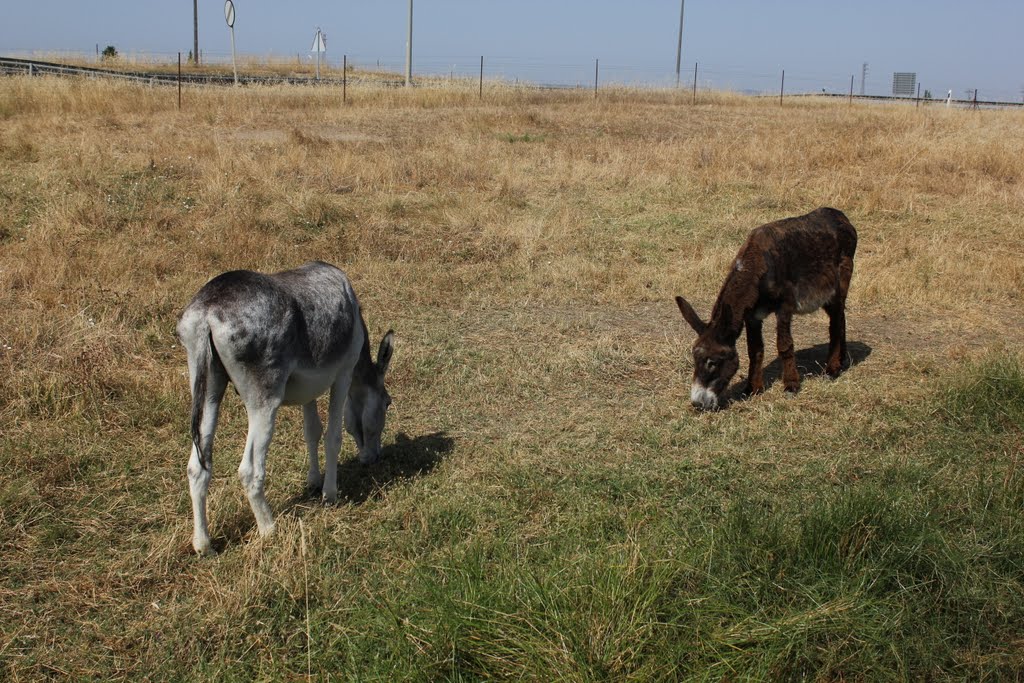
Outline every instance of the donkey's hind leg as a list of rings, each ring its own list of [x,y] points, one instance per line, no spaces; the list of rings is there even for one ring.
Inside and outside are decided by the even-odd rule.
[[[266,473],[266,457],[273,434],[276,414],[281,402],[279,398],[272,399],[268,398],[257,405],[246,405],[249,422],[246,447],[239,467],[238,476],[245,491],[256,520],[260,535],[266,536],[272,533],[274,526],[272,513],[264,492]]]
[[[207,516],[207,498],[213,463],[212,455],[215,431],[220,407],[228,381],[228,377],[221,363],[212,363],[207,376],[205,401],[202,397],[193,400],[204,400],[200,427],[200,444],[202,451],[193,443],[187,469],[194,521],[194,529],[192,542],[194,550],[201,555],[214,555],[209,536]]]
[[[800,390],[801,382],[795,358],[794,343],[791,332],[792,310],[784,306],[776,312],[777,326],[777,345],[779,358],[782,362],[782,377],[786,393],[790,395],[796,394]]]
[[[826,367],[826,373],[833,378],[838,376],[847,360],[847,348],[845,306],[851,279],[853,266],[852,258],[844,258],[840,265],[839,284],[835,298],[823,307],[830,317],[829,332],[830,339],[829,346],[829,354]]]
[[[824,305],[824,309],[829,317],[829,349],[826,367],[826,374],[831,378],[836,378],[840,373],[846,357],[845,301],[839,301]]]

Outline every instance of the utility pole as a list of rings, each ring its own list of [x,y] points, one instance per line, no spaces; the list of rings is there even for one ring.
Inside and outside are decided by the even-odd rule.
[[[199,53],[198,30],[198,0],[193,0],[194,18],[194,41],[193,58],[195,67],[199,65]]]
[[[860,95],[863,96],[865,95],[865,86],[866,76],[868,72],[868,63],[866,62],[862,64],[862,70],[860,88]]]
[[[413,0],[409,0],[408,11],[408,34],[406,52],[405,86],[408,87],[412,85],[412,50],[413,28]]]
[[[680,84],[681,64],[681,52],[683,29],[683,20],[684,16],[685,0],[681,0],[680,20],[679,29],[677,49],[676,74],[677,77],[676,82],[676,87],[678,88]]]

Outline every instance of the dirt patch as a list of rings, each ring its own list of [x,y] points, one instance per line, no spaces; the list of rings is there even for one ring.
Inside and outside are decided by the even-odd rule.
[[[266,144],[284,144],[298,137],[305,141],[314,143],[318,141],[345,143],[383,143],[386,139],[379,137],[355,131],[327,127],[323,128],[295,129],[289,130],[275,129],[241,130],[234,133],[233,137],[237,140],[247,142],[254,142]]]
[[[887,349],[897,352],[941,356],[955,355],[988,349],[1024,349],[1024,337],[1019,333],[1024,327],[1024,313],[1011,307],[994,307],[990,305],[984,307],[985,314],[967,320],[953,314],[906,316],[895,313],[849,310],[847,314],[847,338],[850,343],[859,342],[872,348]],[[524,319],[528,317],[541,326],[570,326],[597,333],[611,333],[629,338],[677,334],[690,341],[693,333],[682,320],[673,302],[669,300],[663,304],[645,303],[628,309],[578,306],[538,306],[527,317],[524,311],[510,312],[492,311],[482,314]],[[820,311],[813,314],[795,317],[792,330],[797,349],[812,348],[828,340],[828,317]],[[774,321],[770,318],[765,324],[766,355],[770,355],[774,346]],[[740,346],[746,348],[741,336]]]

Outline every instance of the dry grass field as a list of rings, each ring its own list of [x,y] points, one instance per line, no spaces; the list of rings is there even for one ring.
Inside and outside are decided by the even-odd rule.
[[[99,82],[11,77],[0,80],[0,679],[359,680],[999,679],[1024,676],[1024,313],[1024,115],[1020,112],[854,105],[810,99],[773,100],[646,91],[536,92],[488,87],[482,102],[471,89],[351,90],[347,107],[332,88],[187,89],[181,111],[171,90]],[[374,345],[390,326],[398,333],[389,389],[394,399],[381,464],[362,467],[346,434],[336,507],[306,497],[301,410],[282,410],[269,459],[268,496],[279,522],[275,536],[261,540],[235,474],[245,437],[245,412],[230,391],[222,411],[209,504],[216,559],[194,558],[185,468],[188,452],[188,380],[174,327],[178,313],[201,284],[226,269],[287,269],[314,258],[345,268],[361,300]],[[821,376],[828,322],[822,312],[793,322],[804,389],[787,401],[779,385],[717,413],[695,414],[688,405],[691,334],[672,301],[683,293],[706,315],[732,258],[750,228],[824,205],[844,210],[861,235],[847,315],[853,365],[836,382]]]

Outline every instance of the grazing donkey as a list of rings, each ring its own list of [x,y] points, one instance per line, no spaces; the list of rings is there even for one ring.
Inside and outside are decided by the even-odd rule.
[[[273,532],[273,516],[264,494],[265,462],[279,406],[302,405],[309,462],[307,485],[313,489],[322,485],[323,500],[332,504],[337,498],[337,461],[342,439],[342,417],[357,446],[359,461],[370,464],[380,456],[381,436],[390,399],[383,382],[393,351],[393,331],[386,333],[379,347],[376,364],[371,357],[368,332],[350,282],[341,270],[323,262],[311,262],[293,270],[268,275],[242,270],[221,274],[202,287],[185,309],[177,325],[178,335],[187,352],[192,398],[191,434],[193,443],[188,472],[194,519],[193,547],[198,554],[212,554],[207,526],[206,501],[212,466],[212,450],[219,409],[228,381],[233,383],[247,410],[249,428],[239,474],[262,536]],[[315,399],[330,388],[323,479],[319,470],[318,449],[323,430]]]
[[[846,357],[845,303],[852,275],[857,236],[855,229],[843,213],[833,208],[819,208],[811,213],[770,223],[755,229],[737,254],[714,305],[710,320],[705,323],[683,297],[677,296],[676,302],[684,318],[699,336],[693,345],[694,373],[690,399],[694,406],[705,410],[718,408],[722,395],[738,368],[737,340],[745,325],[750,366],[745,393],[754,394],[764,390],[762,320],[773,312],[776,316],[778,352],[783,364],[783,381],[787,392],[796,393],[800,386],[791,333],[791,320],[794,313],[806,314],[822,308],[828,313],[830,342],[826,371],[833,378],[839,374]]]

